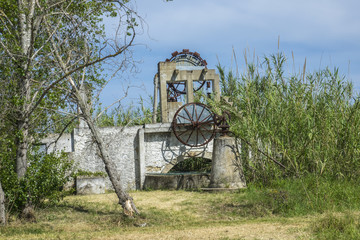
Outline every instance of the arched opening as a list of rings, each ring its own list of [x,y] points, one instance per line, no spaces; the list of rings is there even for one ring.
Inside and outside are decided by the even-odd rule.
[[[205,170],[206,174],[208,171],[210,174],[211,166],[212,152],[204,151],[189,151],[191,152],[184,153],[173,159],[164,166],[161,172],[163,174],[174,172],[203,172],[205,171],[197,170],[192,170],[195,169],[200,169]],[[195,167],[190,167],[193,166]]]
[[[211,159],[207,158],[199,157],[190,157],[176,163],[168,172],[169,173],[210,173],[211,171]]]
[[[210,176],[212,160],[209,158],[201,157],[179,156],[170,163],[163,169],[162,173],[147,174],[145,180],[144,185],[144,189],[193,189],[208,188],[210,181]]]

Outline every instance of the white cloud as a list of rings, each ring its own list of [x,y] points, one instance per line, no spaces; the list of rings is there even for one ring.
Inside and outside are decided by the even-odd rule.
[[[302,0],[304,1],[295,0],[291,1],[287,0],[259,0],[253,1],[225,0],[221,1],[217,0],[176,0],[172,2],[165,3],[160,0],[138,0],[139,12],[147,15],[146,19],[149,25],[149,31],[152,37],[161,41],[184,41],[194,38],[213,38],[218,39],[222,36],[227,39],[231,38],[235,40],[239,38],[255,39],[261,37],[265,39],[270,35],[284,35],[284,39],[291,41],[314,41],[318,42],[360,37],[358,26],[360,22],[360,16],[357,12],[360,7],[360,1]]]
[[[161,0],[136,0],[139,14],[144,17],[148,27],[149,36],[145,34],[137,37],[137,43],[146,44],[152,51],[142,48],[135,48],[135,55],[144,60],[141,73],[138,78],[146,81],[151,81],[156,69],[157,62],[167,59],[172,51],[188,48],[193,51],[198,51],[213,66],[217,64],[216,56],[217,54],[222,62],[230,63],[233,45],[237,51],[238,59],[242,58],[243,49],[249,47],[251,52],[256,48],[256,54],[262,56],[267,53],[274,53],[277,49],[277,39],[280,35],[280,45],[286,53],[294,52],[297,64],[302,65],[306,56],[308,64],[314,64],[308,69],[329,65],[338,66],[346,72],[349,60],[351,64],[351,76],[356,86],[360,86],[360,17],[358,13],[360,6],[360,0],[204,0],[175,0],[168,2]]]

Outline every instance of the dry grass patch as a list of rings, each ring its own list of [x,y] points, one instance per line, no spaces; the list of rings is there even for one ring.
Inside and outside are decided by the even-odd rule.
[[[120,239],[138,240],[167,239],[268,239],[282,239],[286,240],[295,239],[308,239],[310,236],[303,230],[299,230],[297,225],[285,225],[277,223],[272,224],[268,223],[249,223],[251,224],[242,223],[231,226],[216,226],[212,227],[190,228],[179,230],[167,230],[155,232],[130,232],[119,235],[96,237],[93,239],[102,240],[107,239],[111,240]]]
[[[179,191],[138,191],[130,193],[142,214],[134,219],[130,219],[123,216],[121,207],[117,203],[116,194],[109,194],[85,196],[69,196],[60,203],[37,211],[37,223],[22,223],[18,221],[11,221],[8,227],[0,229],[0,239],[127,239],[272,239],[289,239],[306,238],[307,220],[303,218],[282,218],[271,216],[260,218],[246,218],[234,212],[235,204],[231,205],[234,200],[232,193],[210,193]]]

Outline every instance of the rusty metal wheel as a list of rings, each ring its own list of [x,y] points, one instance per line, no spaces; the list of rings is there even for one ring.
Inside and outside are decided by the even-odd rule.
[[[176,137],[179,141],[185,145],[192,147],[199,147],[205,145],[211,141],[214,137],[216,128],[215,121],[215,116],[208,106],[204,104],[198,103],[189,103],[184,105],[178,109],[174,116],[172,125],[173,131]]]

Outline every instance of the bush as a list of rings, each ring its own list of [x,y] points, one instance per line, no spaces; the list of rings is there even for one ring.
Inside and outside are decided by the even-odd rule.
[[[55,154],[48,154],[39,153],[30,155],[29,159],[27,172],[24,178],[20,180],[17,177],[15,169],[15,160],[12,158],[1,158],[0,178],[6,197],[8,211],[13,212],[21,211],[25,207],[26,203],[30,203],[35,207],[40,206],[46,198],[50,201],[59,201],[64,195],[63,186],[70,180],[73,166],[73,161],[68,159],[66,154],[62,153],[58,156]]]

